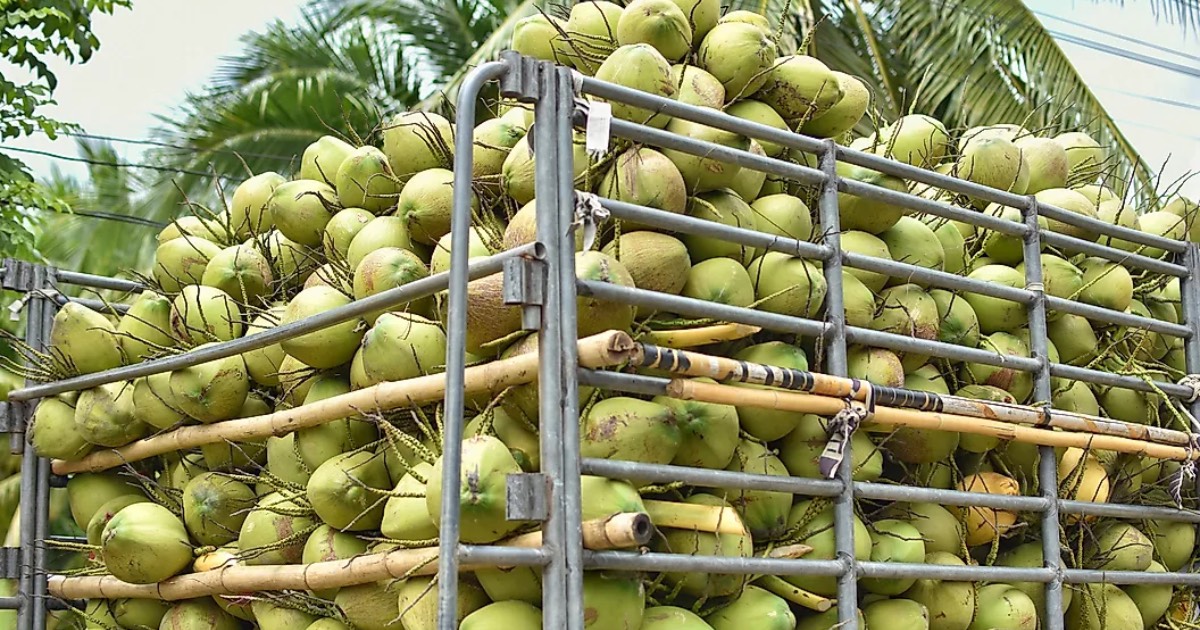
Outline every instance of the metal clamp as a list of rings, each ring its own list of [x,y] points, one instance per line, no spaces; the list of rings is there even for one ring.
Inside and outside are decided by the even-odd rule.
[[[8,258],[3,261],[4,272],[0,276],[0,288],[24,293],[45,286],[39,271],[44,269],[44,265]]]
[[[540,73],[544,62],[535,58],[522,55],[514,51],[503,51],[500,56],[501,60],[508,65],[508,70],[500,79],[500,94],[503,98],[512,99],[525,103],[531,103],[537,101],[540,95]]]
[[[544,261],[522,258],[505,259],[503,270],[503,303],[507,305],[518,305],[522,307],[522,329],[527,331],[540,330],[542,322],[541,312],[545,302],[547,275],[547,266]]]
[[[510,521],[546,521],[549,516],[550,479],[547,475],[540,473],[509,474],[506,479],[506,519]]]

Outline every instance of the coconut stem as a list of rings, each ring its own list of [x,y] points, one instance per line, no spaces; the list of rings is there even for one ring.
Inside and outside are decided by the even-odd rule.
[[[725,506],[714,506],[652,500],[643,500],[647,514],[656,527],[661,528],[683,529],[722,534],[743,535],[746,531],[742,519],[733,508]]]
[[[763,576],[756,581],[757,585],[793,603],[817,612],[824,612],[830,610],[837,601],[799,588],[776,576]]]
[[[649,342],[671,348],[686,348],[702,346],[727,341],[743,339],[759,332],[762,328],[738,323],[727,323],[717,325],[677,330],[649,331],[644,338]]]

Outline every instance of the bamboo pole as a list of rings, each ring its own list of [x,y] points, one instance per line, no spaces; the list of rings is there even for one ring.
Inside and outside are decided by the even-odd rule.
[[[433,575],[437,573],[438,547],[428,547],[357,556],[353,558],[300,565],[249,566],[238,564],[228,564],[209,571],[180,575],[156,584],[131,584],[110,576],[69,577],[55,574],[49,577],[49,595],[65,599],[107,599],[130,598],[174,601],[214,595],[234,595],[265,591],[332,589],[413,575]],[[586,521],[582,528],[584,547],[593,550],[629,548],[648,544],[652,534],[649,517],[642,513],[620,513],[607,518]],[[495,543],[499,546],[535,548],[542,546],[542,532],[533,532]],[[487,567],[476,565],[464,565],[461,570],[466,571]]]
[[[633,365],[650,369],[664,370],[679,375],[712,378],[719,381],[736,381],[825,396],[866,401],[869,389],[873,394],[877,405],[931,412],[943,412],[955,415],[1026,425],[1140,440],[1186,447],[1191,443],[1191,436],[1186,432],[1069,412],[998,402],[983,401],[948,395],[874,385],[864,381],[767,365],[757,364],[683,350],[639,344],[632,360]]]
[[[683,529],[722,534],[742,535],[747,531],[739,514],[731,507],[702,505],[686,503],[651,500],[643,500],[643,505],[653,524],[659,528]]]
[[[727,323],[695,328],[671,330],[647,331],[643,337],[654,343],[671,348],[685,348],[702,346],[717,343],[742,339],[757,333],[762,328],[738,323]]]
[[[946,413],[877,406],[867,423],[976,434],[1046,446],[1088,448],[1143,455],[1159,459],[1183,460],[1200,459],[1200,451],[1115,436],[1058,431]],[[831,397],[773,390],[741,388],[732,386],[675,379],[667,386],[667,395],[674,398],[722,404],[756,407],[830,416],[850,406],[865,410],[864,403]]]
[[[299,407],[262,415],[204,425],[188,426],[140,440],[122,447],[94,452],[76,461],[54,460],[53,471],[58,474],[101,471],[166,453],[183,451],[205,445],[227,441],[240,442],[282,435],[304,428],[359,414],[427,404],[441,399],[445,395],[446,374],[435,374],[394,382],[387,382]],[[465,392],[499,391],[507,387],[536,381],[538,368],[538,353],[529,353],[465,369]],[[579,359],[582,367],[601,368],[620,364],[627,360],[635,344],[629,334],[619,331],[609,331],[578,341]]]
[[[756,580],[755,584],[793,603],[817,612],[829,611],[836,602],[836,600],[801,589],[776,576],[764,576]]]

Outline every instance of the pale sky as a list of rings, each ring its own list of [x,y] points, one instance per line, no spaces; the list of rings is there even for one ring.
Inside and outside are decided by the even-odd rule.
[[[303,2],[299,0],[135,0],[133,10],[97,18],[95,29],[103,45],[88,65],[55,67],[60,81],[57,98],[59,105],[47,113],[81,124],[87,133],[139,139],[148,138],[157,113],[171,112],[188,90],[199,90],[217,67],[221,57],[238,53],[238,38],[247,31],[260,29],[273,18],[295,21]],[[1025,0],[1049,29],[1182,66],[1191,74],[1155,67],[1067,42],[1060,44],[1134,145],[1156,169],[1169,158],[1165,179],[1169,182],[1188,170],[1200,171],[1200,53],[1200,36],[1153,17],[1149,0],[1127,0],[1122,7],[1115,3],[1086,0]],[[7,144],[77,156],[72,138],[52,142],[41,135]],[[84,175],[84,165],[28,155],[19,155],[38,175],[48,174],[52,163],[69,173]],[[116,144],[124,162],[139,162],[144,146]],[[1185,194],[1200,199],[1200,177],[1186,185]],[[1090,29],[1091,27],[1167,49],[1157,49]]]

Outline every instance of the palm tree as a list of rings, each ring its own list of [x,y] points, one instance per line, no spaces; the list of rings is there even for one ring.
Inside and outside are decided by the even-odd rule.
[[[180,114],[164,120],[159,136],[182,149],[161,151],[157,157],[176,169],[211,171],[237,180],[248,172],[289,171],[307,144],[328,132],[350,138],[368,138],[375,125],[389,114],[411,108],[445,111],[466,71],[505,49],[517,21],[538,11],[564,16],[571,6],[547,0],[311,0],[303,20],[292,28],[277,22],[261,33],[245,37],[246,54],[226,60],[209,88],[189,97]],[[787,51],[802,39],[807,51],[833,68],[859,77],[871,88],[878,113],[887,120],[912,111],[934,115],[954,128],[1013,121],[1036,130],[1086,129],[1114,154],[1113,181],[1127,181],[1142,201],[1151,202],[1156,185],[1152,168],[1140,157],[1033,12],[1017,0],[731,0],[726,10],[750,9],[768,16],[784,33],[780,44]],[[1188,0],[1154,0],[1156,9],[1190,28],[1200,24],[1200,8]],[[178,203],[169,187],[176,184],[190,195],[202,195],[203,178],[186,175],[161,183],[154,196],[162,203]]]

